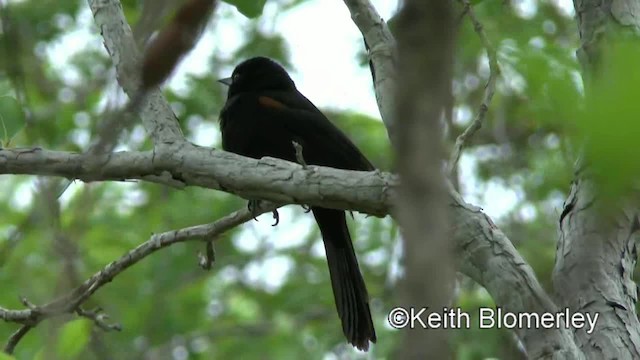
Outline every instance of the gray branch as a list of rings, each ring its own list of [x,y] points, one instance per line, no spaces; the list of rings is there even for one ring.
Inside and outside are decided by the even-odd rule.
[[[155,152],[119,152],[101,155],[92,155],[37,149],[0,149],[0,174],[20,174],[57,176],[89,182],[96,181],[106,181],[143,180],[175,187],[196,186],[229,192],[249,199],[262,199],[280,203],[292,203],[354,210],[382,217],[390,212],[394,187],[397,182],[396,176],[390,173],[349,171],[317,166],[304,167],[298,164],[274,158],[252,159],[224,151],[196,146],[187,142],[163,147]]]
[[[104,45],[112,60],[115,68],[119,84],[132,100],[138,99],[140,95],[140,66],[141,56],[135,41],[130,27],[124,16],[120,2],[116,0],[88,0],[96,24],[99,28],[104,40]],[[144,126],[156,145],[163,143],[171,143],[183,141],[184,137],[175,115],[159,89],[155,89],[148,92],[140,105],[140,114]]]
[[[352,19],[362,34],[365,41],[368,45],[369,49],[369,57],[372,64],[372,68],[375,92],[378,106],[390,140],[394,138],[395,129],[394,112],[394,100],[396,76],[396,66],[395,61],[396,53],[396,47],[395,40],[386,23],[380,16],[372,4],[367,0],[344,0],[351,14]]]
[[[451,198],[451,206],[455,209],[451,223],[455,224],[453,236],[457,247],[456,251],[459,255],[459,270],[486,288],[498,306],[509,312],[520,313],[524,312],[541,314],[546,313],[555,313],[560,310],[547,295],[538,282],[532,269],[518,252],[506,236],[481,209],[466,203],[458,194]],[[531,328],[524,327],[515,330],[525,345],[529,359],[578,359],[583,358],[576,346],[571,331],[561,328],[557,329]]]

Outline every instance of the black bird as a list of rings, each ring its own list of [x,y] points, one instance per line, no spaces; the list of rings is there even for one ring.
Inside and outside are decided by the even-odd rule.
[[[303,157],[306,164],[317,165],[349,170],[372,171],[374,167],[344,133],[334,125],[304,96],[300,93],[285,69],[273,60],[263,57],[255,57],[243,62],[235,68],[231,77],[219,81],[229,86],[227,101],[220,114],[220,121],[223,149],[241,155],[258,159],[267,156],[296,162],[296,152],[292,141],[301,144]],[[317,207],[311,207],[312,211],[320,230],[324,243],[337,312],[341,320],[344,334],[351,344],[361,350],[368,350],[369,341],[376,343],[376,336],[370,312],[369,300],[364,280],[360,271],[347,225],[344,211]]]

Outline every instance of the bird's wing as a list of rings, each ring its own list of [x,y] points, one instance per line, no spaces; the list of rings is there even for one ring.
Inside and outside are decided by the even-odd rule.
[[[307,164],[326,166],[343,169],[370,171],[376,169],[371,163],[342,131],[338,128],[304,96],[297,92],[269,92],[258,96],[258,102],[264,111],[264,115],[260,117],[260,121],[266,121],[274,128],[279,128],[290,135],[293,139],[302,145],[303,158]]]

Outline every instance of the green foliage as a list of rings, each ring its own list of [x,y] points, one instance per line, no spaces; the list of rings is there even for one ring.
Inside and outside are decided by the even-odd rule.
[[[288,67],[292,64],[289,63],[289,53],[284,39],[278,35],[266,34],[253,30],[247,38],[247,41],[237,50],[236,55],[239,59],[244,59],[259,55],[262,56],[266,56],[278,60],[283,66]]]
[[[340,128],[347,133],[354,142],[372,162],[378,169],[389,171],[391,168],[391,147],[384,126],[381,121],[359,113],[339,112],[323,109],[324,113]]]
[[[8,96],[0,96],[0,122],[2,134],[2,140],[0,143],[0,147],[9,147],[12,139],[25,125],[25,115],[21,105],[15,98]]]
[[[631,70],[640,62],[640,47],[637,43],[627,42],[614,42],[609,48],[607,60],[602,67],[598,73],[593,75],[593,82],[587,92],[586,109],[576,120],[583,136],[587,139],[586,156],[601,190],[605,195],[614,199],[629,192],[640,175],[640,163],[631,154],[630,149],[634,149],[640,136],[639,110],[637,94],[637,87],[640,82],[640,72]]]
[[[73,359],[78,357],[85,348],[89,342],[92,325],[91,321],[84,319],[77,319],[79,320],[74,320],[67,323],[61,327],[56,352],[59,358],[68,359]]]
[[[8,355],[4,353],[0,353],[0,360],[16,360],[16,358],[10,355]]]
[[[235,6],[238,10],[242,14],[249,18],[255,18],[261,15],[265,4],[266,4],[266,0],[224,0],[225,2]]]

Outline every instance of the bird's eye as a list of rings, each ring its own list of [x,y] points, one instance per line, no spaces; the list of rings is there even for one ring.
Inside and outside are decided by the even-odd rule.
[[[233,74],[232,79],[233,82],[235,82],[239,80],[240,76],[240,74],[236,73],[237,74]]]

